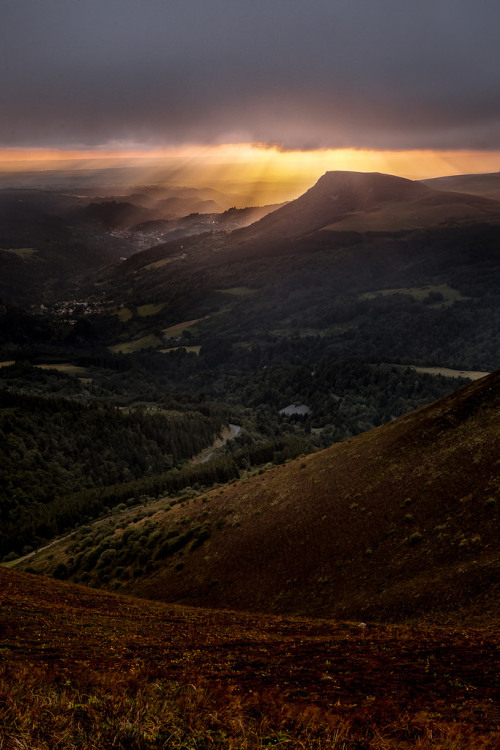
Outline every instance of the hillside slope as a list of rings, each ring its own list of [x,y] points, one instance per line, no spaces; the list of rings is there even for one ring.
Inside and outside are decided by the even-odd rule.
[[[478,195],[496,200],[500,200],[500,171],[493,173],[485,173],[447,176],[422,180],[422,183],[436,190],[453,191]]]
[[[97,290],[115,305],[162,303],[162,317],[154,322],[165,329],[183,320],[204,319],[198,343],[204,345],[206,334],[231,337],[233,343],[239,339],[263,341],[262,331],[277,332],[281,338],[292,330],[332,334],[331,326],[352,321],[352,307],[364,293],[391,289],[410,295],[413,288],[452,288],[453,299],[465,303],[450,310],[446,324],[447,333],[432,352],[418,353],[410,343],[424,336],[428,340],[442,331],[443,325],[434,319],[436,308],[419,311],[427,318],[407,320],[403,334],[388,346],[376,348],[379,331],[366,338],[366,347],[357,342],[347,354],[373,359],[404,357],[407,362],[425,361],[464,367],[463,354],[468,348],[463,336],[454,351],[441,356],[454,336],[448,324],[452,315],[456,331],[464,332],[467,324],[462,314],[466,307],[475,332],[482,331],[482,340],[494,342],[497,329],[490,311],[484,311],[485,303],[496,308],[500,269],[498,253],[500,229],[500,203],[476,196],[435,191],[419,183],[388,175],[334,172],[325,174],[307,193],[248,227],[230,232],[213,232],[158,245],[102,272],[88,288],[93,295]],[[346,356],[346,345],[339,351],[337,342],[346,340],[351,334],[342,327],[336,329],[336,356]],[[498,365],[496,359],[486,366],[478,357],[468,368],[495,369]],[[390,317],[393,325],[404,318],[396,308]],[[231,293],[242,286],[249,293],[238,296]],[[371,310],[368,319],[371,323],[378,314]],[[388,330],[385,319],[381,324],[381,332]],[[339,304],[344,309],[337,315]]]
[[[203,545],[184,555],[181,574],[173,564],[129,587],[130,593],[167,600],[181,599],[192,603],[339,617],[398,620],[418,614],[441,618],[480,618],[500,614],[498,537],[500,474],[500,372],[464,387],[447,398],[356,438],[239,483],[219,494],[213,493],[202,507],[204,524],[213,523],[212,535]],[[193,502],[188,515],[202,513],[200,506]]]
[[[85,580],[105,586],[121,586],[124,591],[143,597],[200,605],[351,619],[399,621],[415,617],[441,621],[497,621],[499,614],[500,561],[497,550],[499,511],[500,372],[461,388],[457,393],[351,440],[197,497],[186,495],[180,503],[162,501],[149,505],[142,515],[122,516],[97,530],[94,552],[83,538],[38,555],[26,563],[44,573],[62,562],[71,570],[85,569]],[[125,568],[135,547],[141,567]]]
[[[339,231],[393,231],[434,226],[452,222],[500,221],[500,203],[479,196],[444,192],[418,182],[387,174],[333,171],[326,173],[303,195],[262,219],[244,232],[250,238],[277,236],[282,239],[302,236],[326,228]]]
[[[0,742],[4,748],[134,748],[138,750],[180,750],[188,748],[270,748],[330,750],[335,747],[387,750],[413,746],[426,750],[437,747],[473,750],[497,747],[499,724],[498,704],[499,668],[498,629],[373,626],[192,609],[124,597],[0,569]]]

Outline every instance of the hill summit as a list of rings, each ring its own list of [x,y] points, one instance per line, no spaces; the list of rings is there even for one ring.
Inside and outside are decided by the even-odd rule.
[[[284,239],[300,236],[326,228],[342,231],[390,231],[423,227],[454,221],[486,220],[493,218],[500,222],[500,203],[483,197],[435,190],[420,182],[392,175],[374,172],[366,173],[347,171],[328,171],[311,188],[298,198],[260,220],[252,229],[255,236],[279,236]]]
[[[302,195],[258,222],[259,230],[279,233],[283,236],[292,236],[298,233],[303,234],[317,230],[354,211],[367,211],[385,201],[407,201],[426,196],[435,192],[418,182],[395,176],[379,173],[366,173],[346,171],[328,171],[308,190]]]

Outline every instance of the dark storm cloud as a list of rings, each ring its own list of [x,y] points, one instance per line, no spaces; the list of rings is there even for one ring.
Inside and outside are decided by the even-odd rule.
[[[151,145],[246,140],[279,144],[286,148],[345,147],[402,148],[500,148],[500,46],[498,42],[499,13],[497,0],[420,0],[414,3],[388,0],[141,0],[3,0],[0,33],[0,146],[90,146],[128,140]]]

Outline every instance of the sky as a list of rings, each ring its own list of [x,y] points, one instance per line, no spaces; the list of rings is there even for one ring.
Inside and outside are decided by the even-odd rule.
[[[176,159],[189,164],[250,165],[262,176],[268,170],[270,179],[327,168],[352,168],[421,176],[476,171],[497,171],[500,167],[500,12],[498,0],[221,0],[2,0],[0,34],[0,164],[14,166],[29,160],[79,162],[88,159]]]

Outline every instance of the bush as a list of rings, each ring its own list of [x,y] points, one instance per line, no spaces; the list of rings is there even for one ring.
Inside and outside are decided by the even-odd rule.
[[[55,568],[52,574],[54,578],[58,579],[63,580],[67,578],[69,574],[67,567],[64,563],[59,563]]]

